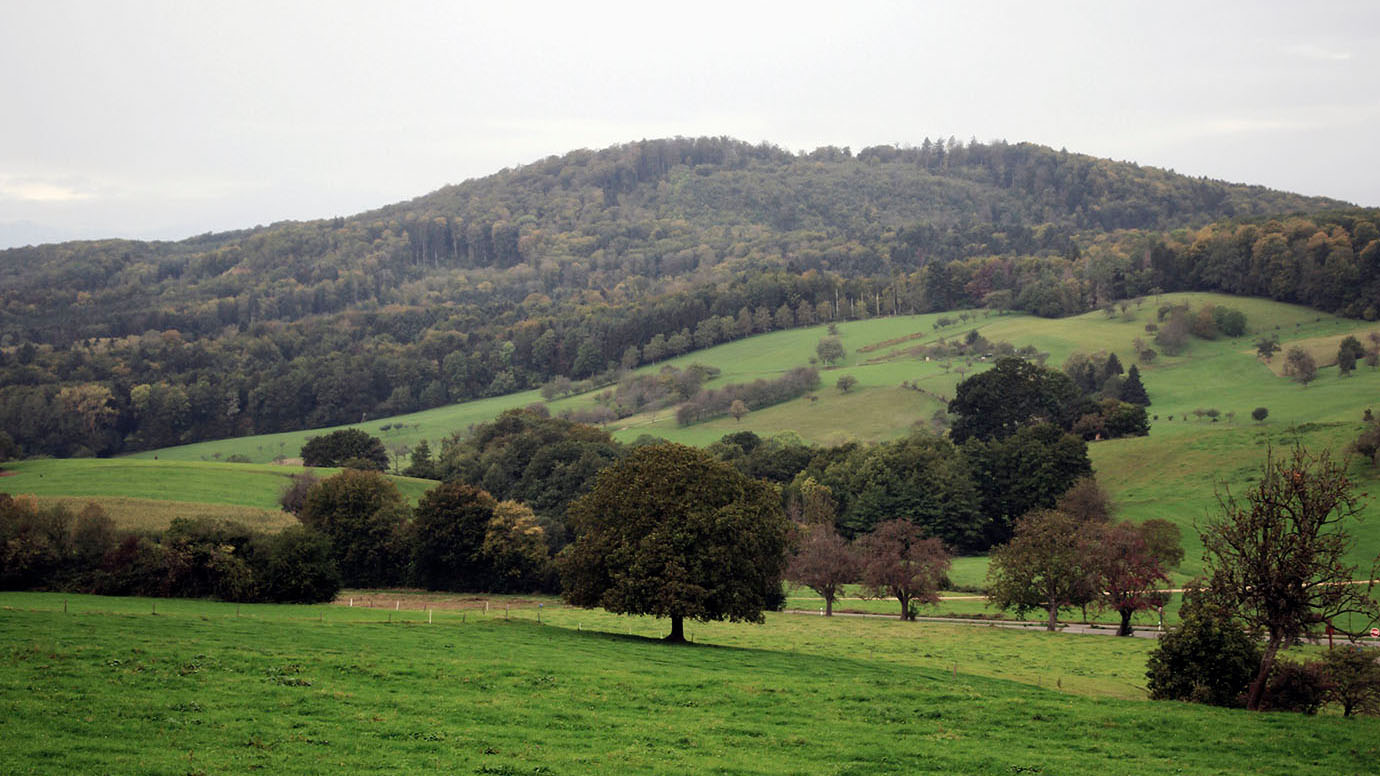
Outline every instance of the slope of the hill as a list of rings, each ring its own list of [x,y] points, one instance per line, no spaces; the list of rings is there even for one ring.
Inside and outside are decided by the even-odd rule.
[[[804,397],[753,412],[736,421],[732,416],[681,427],[671,409],[634,415],[608,423],[616,437],[626,442],[645,434],[704,446],[734,431],[751,430],[763,436],[789,432],[816,444],[883,440],[905,435],[940,411],[962,376],[987,367],[983,360],[927,359],[912,349],[976,330],[990,341],[1035,346],[1056,367],[1074,352],[1114,351],[1128,364],[1134,360],[1132,344],[1164,304],[1224,305],[1246,313],[1250,332],[1238,339],[1194,340],[1182,354],[1139,365],[1152,402],[1150,436],[1094,442],[1088,450],[1099,475],[1129,519],[1167,518],[1181,525],[1188,550],[1182,572],[1195,573],[1200,553],[1195,524],[1216,508],[1216,491],[1223,483],[1240,490],[1255,476],[1268,444],[1283,449],[1297,441],[1340,454],[1363,427],[1362,416],[1380,391],[1380,372],[1363,366],[1347,378],[1328,365],[1308,388],[1278,375],[1256,357],[1252,341],[1262,335],[1278,335],[1285,347],[1354,334],[1366,340],[1377,325],[1318,314],[1306,308],[1263,300],[1211,294],[1167,294],[1110,317],[1101,312],[1057,320],[982,312],[937,328],[941,315],[901,316],[844,323],[837,327],[848,354],[842,365],[822,370],[823,383],[812,399]],[[633,374],[654,374],[667,364],[684,367],[696,362],[722,370],[710,387],[774,376],[808,362],[826,328],[816,327],[755,336],[638,369]],[[506,409],[541,402],[540,394],[530,391],[356,425],[400,452],[426,438],[435,450],[441,438],[493,418]],[[209,462],[236,454],[259,462],[294,453],[314,431],[195,444],[145,453],[139,457]],[[1380,505],[1370,504],[1352,561],[1366,566],[1380,551]],[[549,402],[552,413],[588,411],[600,407],[598,390]],[[1363,489],[1376,487],[1380,472],[1358,458],[1351,466]],[[842,375],[856,378],[856,387],[842,393],[835,384]],[[1257,406],[1270,410],[1264,423],[1250,419]],[[1196,412],[1217,409],[1217,420]]]
[[[232,436],[320,427],[534,388],[555,377],[594,378],[717,343],[810,324],[980,306],[1064,316],[1159,290],[1219,290],[1300,302],[1355,317],[1380,315],[1380,231],[1375,211],[1324,211],[1343,203],[1194,178],[1025,144],[928,144],[916,149],[827,149],[799,155],[724,139],[674,139],[567,154],[348,219],[293,223],[172,243],[69,243],[0,252],[0,421],[27,454],[101,455]]]

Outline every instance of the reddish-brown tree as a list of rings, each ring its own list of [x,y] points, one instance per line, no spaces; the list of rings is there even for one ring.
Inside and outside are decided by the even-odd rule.
[[[879,524],[873,532],[860,539],[863,583],[874,597],[894,597],[900,602],[902,619],[915,619],[914,603],[937,603],[939,590],[950,566],[950,556],[940,539],[924,538],[922,530],[912,522],[902,519],[894,519]]]
[[[844,585],[858,580],[861,566],[854,548],[829,525],[821,524],[804,527],[805,534],[797,553],[788,564],[786,575],[787,581],[809,587],[825,599],[825,616],[831,616],[833,605]]]

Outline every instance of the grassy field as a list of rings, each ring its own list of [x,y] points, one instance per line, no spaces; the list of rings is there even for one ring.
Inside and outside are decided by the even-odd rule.
[[[281,511],[276,500],[292,474],[305,471],[304,467],[116,458],[112,459],[36,459],[6,464],[7,477],[0,479],[0,492],[32,495],[46,503],[60,502],[78,510],[87,502],[99,503],[121,527],[139,530],[162,530],[173,518],[207,516],[230,519],[268,530],[277,530],[296,522],[296,518]],[[435,482],[410,478],[393,477],[403,495],[413,503]],[[323,478],[339,470],[315,469]]]
[[[9,774],[92,773],[446,773],[533,774],[634,773],[792,774],[957,773],[1162,774],[1369,772],[1377,754],[1380,720],[1266,715],[1140,699],[1147,641],[875,620],[769,615],[767,625],[693,624],[691,647],[656,643],[665,623],[555,607],[515,609],[511,614],[329,607],[249,606],[200,602],[4,594],[0,596],[0,771]]]

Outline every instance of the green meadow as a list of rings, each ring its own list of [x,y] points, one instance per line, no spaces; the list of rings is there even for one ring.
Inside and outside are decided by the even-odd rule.
[[[207,516],[236,520],[252,527],[275,531],[297,522],[295,517],[282,512],[276,500],[292,475],[307,470],[300,466],[215,463],[122,457],[111,459],[37,459],[6,463],[6,476],[0,480],[0,492],[30,495],[45,503],[61,503],[78,512],[87,502],[99,503],[121,527],[140,530],[163,530],[173,518]],[[413,503],[435,482],[402,477],[391,477],[405,496]],[[321,478],[336,473],[338,469],[313,469]]]
[[[188,774],[232,773],[727,774],[1025,773],[1076,774],[1369,773],[1380,750],[1380,719],[1266,714],[1145,700],[1140,688],[1149,641],[871,619],[771,614],[764,625],[693,623],[691,646],[658,643],[664,622],[555,607],[453,611],[329,606],[275,606],[0,593],[0,771],[9,774],[93,773]]]

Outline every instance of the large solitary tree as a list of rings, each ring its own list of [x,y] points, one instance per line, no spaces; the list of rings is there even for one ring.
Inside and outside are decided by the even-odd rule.
[[[1361,507],[1343,465],[1333,462],[1326,450],[1315,455],[1297,445],[1289,456],[1279,456],[1269,451],[1258,483],[1240,499],[1225,488],[1219,497],[1220,515],[1201,529],[1209,595],[1215,602],[1267,638],[1256,676],[1248,690],[1247,709],[1260,710],[1267,680],[1279,649],[1346,613],[1359,613],[1367,623],[1380,613],[1371,595],[1372,584],[1355,584],[1356,568],[1344,561],[1353,543],[1346,527],[1359,517]]]
[[[780,599],[789,525],[774,487],[751,479],[702,451],[673,443],[636,448],[628,457],[600,473],[591,492],[572,503],[568,514],[577,539],[561,553],[558,563],[566,601],[581,607],[601,607],[611,612],[669,617],[672,622],[668,642],[684,642],[684,619],[762,622],[762,611]]]

